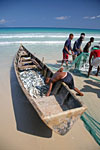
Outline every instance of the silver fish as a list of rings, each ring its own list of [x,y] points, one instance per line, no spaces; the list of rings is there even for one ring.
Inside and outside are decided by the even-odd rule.
[[[39,72],[35,70],[36,71],[32,70],[28,70],[30,71],[23,71],[20,73],[20,77],[23,83],[25,88],[26,88],[26,91],[27,89],[29,93],[32,97],[36,98],[45,96],[46,92],[47,94],[48,87],[45,83],[44,81],[44,77],[39,73],[41,72]]]

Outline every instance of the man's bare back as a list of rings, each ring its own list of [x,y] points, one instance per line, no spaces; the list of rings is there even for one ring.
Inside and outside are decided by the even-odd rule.
[[[61,80],[66,74],[67,77],[67,73],[65,72],[56,72],[51,79],[51,80],[53,83],[59,81],[57,80]]]
[[[60,80],[63,80],[61,81],[66,83],[68,83],[66,84],[70,87],[69,88],[74,90],[81,96],[83,96],[83,93],[79,92],[81,91],[79,90],[75,87],[74,88],[74,83],[73,78],[71,74],[67,72],[63,72],[63,68],[61,68],[51,77],[53,78],[47,78],[46,81],[47,84],[51,84],[49,85],[49,89],[46,95],[47,96],[49,96],[51,92],[53,84],[54,83]]]

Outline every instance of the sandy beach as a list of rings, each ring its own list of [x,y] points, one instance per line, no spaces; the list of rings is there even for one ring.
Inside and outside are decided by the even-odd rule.
[[[26,149],[33,150],[57,150],[81,150],[99,150],[100,148],[88,131],[85,128],[83,122],[79,119],[74,125],[70,131],[64,136],[60,136],[53,132],[42,122],[34,109],[28,101],[21,89],[16,78],[12,62],[12,58],[8,63],[8,61],[1,64],[0,65],[0,70],[2,70],[0,73],[0,97],[1,95],[0,102],[0,150],[28,150]],[[79,78],[75,76],[75,82],[77,82],[77,86],[80,85],[79,89],[80,88],[84,85],[80,84],[79,83]],[[92,96],[96,97],[96,93],[92,93]]]

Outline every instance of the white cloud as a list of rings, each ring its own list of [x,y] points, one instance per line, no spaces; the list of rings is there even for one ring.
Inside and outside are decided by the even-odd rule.
[[[92,16],[92,17],[89,18],[91,19],[96,19],[96,16]]]
[[[83,19],[90,19],[88,18],[90,17],[87,16],[83,17]]]
[[[93,20],[99,18],[100,18],[100,15],[96,15],[98,16],[84,16],[83,19],[88,19]]]
[[[65,20],[70,18],[72,16],[59,16],[61,17],[56,17],[56,20]]]
[[[7,21],[5,19],[1,19],[0,22],[0,24],[5,24]]]
[[[97,18],[100,18],[100,15],[98,15]]]
[[[4,25],[6,23],[10,23],[15,22],[15,20],[11,20],[1,19],[0,21],[0,25]]]

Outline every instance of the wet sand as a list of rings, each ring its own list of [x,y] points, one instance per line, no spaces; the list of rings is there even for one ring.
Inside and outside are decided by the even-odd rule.
[[[0,118],[0,150],[28,150],[26,149],[33,150],[57,150],[88,150],[99,150],[100,148],[99,146],[85,128],[83,122],[79,119],[74,125],[70,131],[64,136],[62,136],[58,135],[50,130],[41,120],[34,109],[28,101],[21,89],[18,83],[15,75],[13,65],[11,68],[11,62],[7,63],[1,63],[0,66]],[[79,80],[76,76],[75,82],[77,82],[77,87],[79,84]],[[95,97],[95,93],[91,93],[94,95]],[[79,88],[81,88],[83,87],[81,87],[82,83]]]

